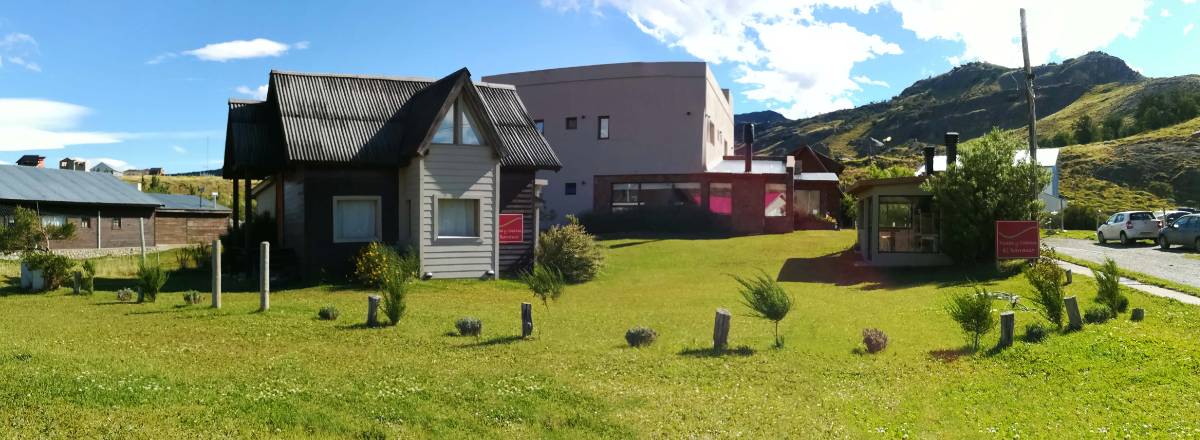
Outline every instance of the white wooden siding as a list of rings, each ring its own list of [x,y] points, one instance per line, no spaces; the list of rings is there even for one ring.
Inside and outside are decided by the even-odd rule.
[[[433,273],[435,278],[481,278],[488,270],[495,270],[497,256],[494,225],[498,190],[498,158],[492,147],[485,145],[431,145],[426,156],[418,159],[420,195],[418,203],[414,203],[416,221],[419,225],[419,244],[423,272]],[[458,198],[475,199],[479,201],[479,240],[438,240],[435,236],[435,202],[441,198]]]

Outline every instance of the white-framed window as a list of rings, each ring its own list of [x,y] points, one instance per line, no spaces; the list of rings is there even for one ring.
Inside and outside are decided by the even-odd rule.
[[[477,129],[478,125],[466,107],[460,99],[450,107],[440,123],[430,143],[439,144],[482,145],[482,138]]]
[[[480,203],[479,199],[453,198],[438,198],[437,203],[436,222],[437,228],[436,235],[438,239],[449,238],[480,238]]]
[[[598,139],[602,140],[606,140],[610,138],[609,133],[609,116],[600,116],[598,119]]]
[[[342,243],[371,242],[381,240],[381,198],[377,196],[333,196],[333,243]]]
[[[66,224],[67,222],[66,216],[60,215],[44,215],[40,218],[43,226],[60,227]]]

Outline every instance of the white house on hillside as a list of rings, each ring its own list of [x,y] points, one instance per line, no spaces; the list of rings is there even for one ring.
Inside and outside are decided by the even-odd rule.
[[[121,176],[124,174],[122,172],[103,162],[101,162],[90,168],[91,172],[101,173],[113,175],[117,176]]]

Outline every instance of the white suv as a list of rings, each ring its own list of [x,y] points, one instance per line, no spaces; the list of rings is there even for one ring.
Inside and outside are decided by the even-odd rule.
[[[1112,239],[1119,239],[1122,245],[1127,245],[1134,241],[1146,239],[1151,240],[1157,240],[1158,231],[1162,226],[1161,221],[1155,219],[1152,213],[1148,211],[1127,211],[1116,213],[1099,226],[1096,233],[1098,241],[1103,244]]]

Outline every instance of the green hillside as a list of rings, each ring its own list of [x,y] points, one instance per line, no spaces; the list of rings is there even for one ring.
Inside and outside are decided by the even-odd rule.
[[[204,175],[202,176],[156,176],[122,177],[123,180],[142,183],[143,190],[149,192],[156,192],[172,194],[182,194],[195,195],[209,198],[212,192],[218,192],[218,203],[227,207],[233,207],[233,181],[225,179],[219,176]],[[239,213],[244,213],[245,209],[239,209]]]

